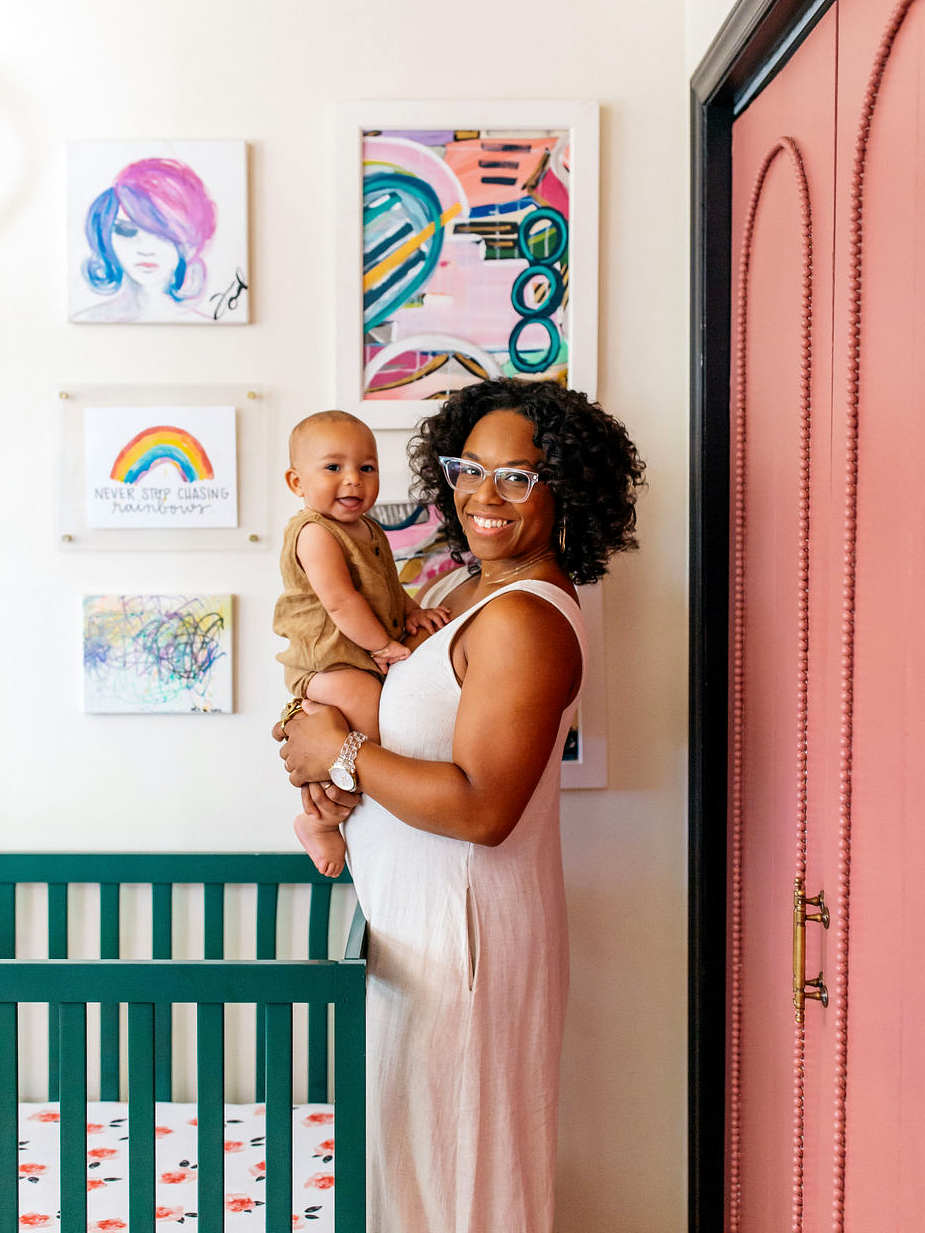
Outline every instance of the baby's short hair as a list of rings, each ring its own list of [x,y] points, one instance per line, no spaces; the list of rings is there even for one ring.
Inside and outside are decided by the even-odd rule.
[[[353,414],[337,409],[331,409],[311,414],[304,418],[295,425],[291,431],[289,438],[290,462],[295,449],[300,439],[309,432],[313,426],[323,423],[340,422],[358,424],[371,432],[363,420]]]

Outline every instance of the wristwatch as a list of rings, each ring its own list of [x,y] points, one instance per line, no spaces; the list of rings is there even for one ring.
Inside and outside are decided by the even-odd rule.
[[[281,726],[284,738],[286,737],[286,725],[290,719],[302,711],[302,700],[293,696],[286,704],[281,714]]]
[[[355,760],[361,746],[368,738],[365,734],[355,731],[351,731],[346,738],[337,758],[329,769],[328,774],[333,784],[343,790],[353,792],[357,791],[358,784],[355,769]]]

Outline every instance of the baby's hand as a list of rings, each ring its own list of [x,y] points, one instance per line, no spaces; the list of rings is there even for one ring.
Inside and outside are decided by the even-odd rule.
[[[410,634],[414,634],[423,630],[432,633],[447,624],[450,619],[450,614],[448,609],[442,606],[424,609],[419,607],[413,609],[406,615],[405,624],[406,631]]]
[[[381,672],[386,673],[390,665],[410,657],[411,651],[400,643],[392,640],[381,650],[370,653],[377,667]]]

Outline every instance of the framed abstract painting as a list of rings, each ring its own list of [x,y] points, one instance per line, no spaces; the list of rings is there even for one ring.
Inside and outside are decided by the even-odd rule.
[[[597,376],[599,123],[598,104],[567,102],[376,102],[341,104],[337,111],[338,283],[337,398],[376,428],[411,428],[433,403],[455,389],[487,377],[553,378],[594,396]]]

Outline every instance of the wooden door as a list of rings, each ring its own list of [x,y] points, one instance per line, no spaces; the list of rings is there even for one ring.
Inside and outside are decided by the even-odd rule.
[[[910,1231],[925,1219],[925,1067],[923,1055],[925,929],[916,902],[924,867],[925,656],[916,630],[925,590],[925,129],[925,1],[839,0],[733,127],[732,548],[730,800],[727,1228],[745,1233]],[[832,922],[805,925],[806,978],[822,973],[829,1005],[810,999],[800,1024],[790,1001],[794,883],[811,897],[823,890]]]

